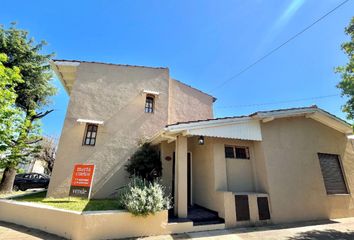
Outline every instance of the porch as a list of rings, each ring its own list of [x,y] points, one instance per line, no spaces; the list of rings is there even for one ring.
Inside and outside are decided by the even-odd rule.
[[[260,129],[258,121],[250,119],[225,119],[221,120],[211,120],[206,123],[193,123],[172,125],[153,139],[152,143],[159,146],[163,170],[162,181],[173,200],[173,209],[169,211],[169,222],[175,222],[192,221],[194,225],[224,222],[226,226],[247,225],[261,220],[258,198],[265,197],[268,208],[268,197],[259,173],[263,170],[257,166],[256,159],[261,159],[260,144],[261,138]],[[264,198],[259,200],[265,202]]]
[[[186,218],[178,218],[174,213],[174,209],[170,209],[168,213],[168,222],[171,223],[176,223],[181,222],[192,221],[194,226],[212,224],[220,224],[225,222],[224,219],[223,219],[219,217],[217,212],[205,208],[197,205],[197,204],[192,205],[188,207],[188,214]]]

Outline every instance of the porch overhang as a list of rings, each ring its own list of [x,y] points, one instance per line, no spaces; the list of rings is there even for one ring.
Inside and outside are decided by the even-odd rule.
[[[163,141],[171,142],[175,140],[178,135],[189,136],[200,136],[221,138],[238,139],[242,140],[261,141],[262,139],[260,124],[260,121],[249,117],[245,117],[241,118],[234,118],[218,120],[212,120],[200,122],[184,123],[167,126],[160,132],[154,136],[151,140],[152,144],[157,144]]]
[[[325,125],[347,135],[353,134],[353,130],[351,125],[343,120],[319,108],[315,107],[310,107],[308,108],[290,109],[271,111],[260,112],[250,115],[255,119],[260,119],[264,123],[272,121],[279,118],[300,117],[304,117],[312,119]]]

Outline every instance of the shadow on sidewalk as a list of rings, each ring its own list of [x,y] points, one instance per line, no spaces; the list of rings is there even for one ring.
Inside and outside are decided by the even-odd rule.
[[[315,230],[311,231],[300,233],[293,237],[290,237],[289,240],[332,240],[330,239],[337,240],[353,240],[354,238],[354,232],[350,231],[346,232],[343,232],[335,230]]]
[[[21,236],[23,234],[25,238],[29,240],[33,237],[33,239],[58,240],[63,240],[64,238],[48,233],[39,230],[26,227],[11,223],[0,221],[0,239],[1,239],[7,240],[3,238],[2,238],[2,234],[6,232],[6,236],[10,239],[18,239],[20,233]],[[3,230],[5,227],[5,231]]]

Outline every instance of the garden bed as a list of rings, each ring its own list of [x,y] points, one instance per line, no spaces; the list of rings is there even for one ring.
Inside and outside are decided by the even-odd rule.
[[[78,240],[111,239],[145,236],[167,234],[171,233],[167,221],[167,211],[162,211],[155,214],[142,217],[137,217],[124,210],[90,211],[85,211],[81,212],[63,209],[54,208],[45,204],[40,204],[34,202],[18,201],[7,199],[0,199],[0,221],[9,222],[37,229],[70,239]]]

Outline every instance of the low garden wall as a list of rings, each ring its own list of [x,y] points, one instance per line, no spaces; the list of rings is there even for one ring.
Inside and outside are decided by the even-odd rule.
[[[32,228],[38,229],[67,238],[76,240],[105,239],[133,237],[153,235],[170,234],[171,230],[168,224],[168,215],[167,211],[162,211],[154,215],[150,215],[146,217],[137,217],[124,210],[104,211],[82,212],[83,213],[67,210],[57,209],[52,207],[34,203],[22,202],[17,202],[13,200],[0,200],[0,221],[4,221],[26,226]],[[178,229],[178,230],[182,232],[184,229]]]

